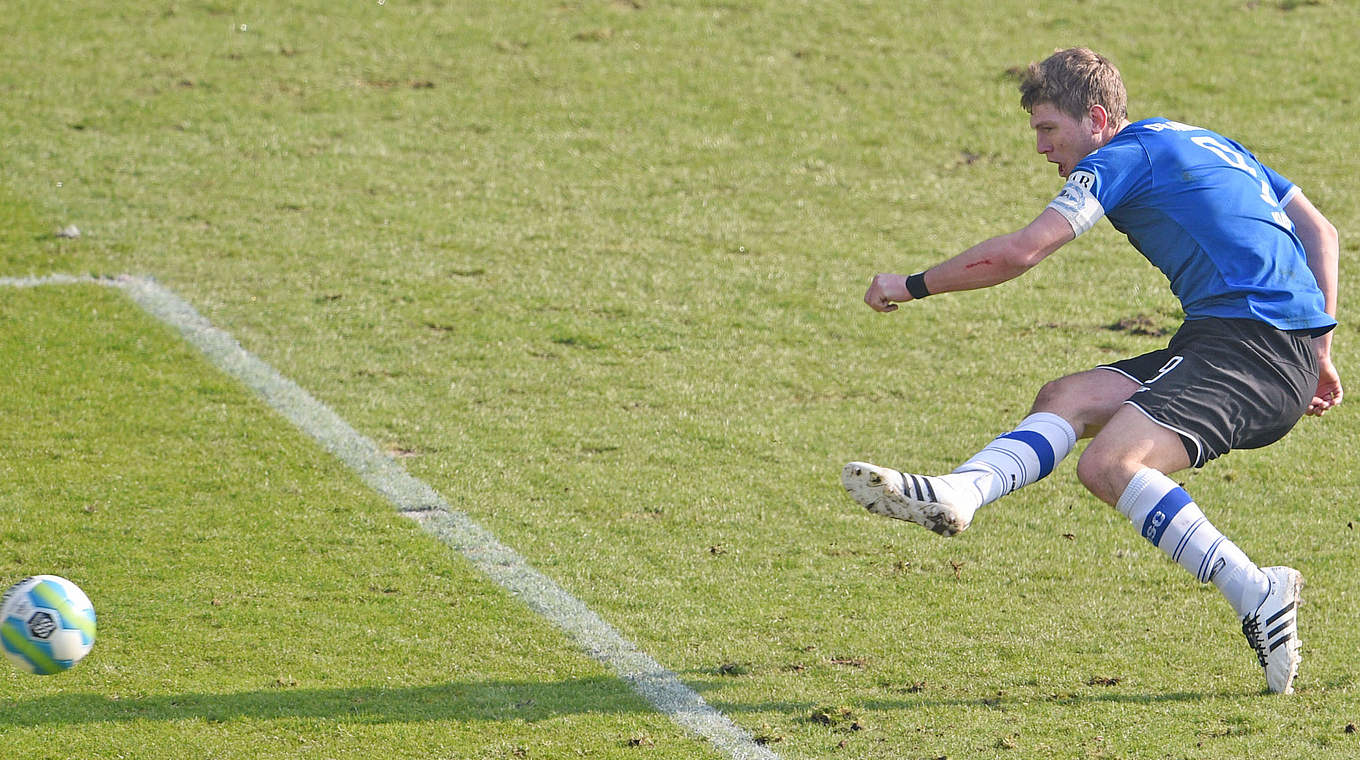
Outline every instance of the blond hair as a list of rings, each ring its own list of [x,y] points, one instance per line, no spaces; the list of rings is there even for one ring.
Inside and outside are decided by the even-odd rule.
[[[1079,120],[1087,117],[1092,106],[1101,105],[1114,122],[1121,122],[1127,119],[1127,94],[1119,71],[1109,60],[1089,49],[1077,47],[1056,52],[1040,63],[1030,63],[1023,75],[1020,85],[1022,107],[1032,113],[1034,106],[1046,103]]]

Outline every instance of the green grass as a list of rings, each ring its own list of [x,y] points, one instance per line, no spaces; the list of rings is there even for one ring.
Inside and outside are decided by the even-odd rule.
[[[1107,50],[1129,80],[1133,116],[1164,115],[1228,132],[1298,183],[1343,232],[1343,314],[1336,347],[1343,374],[1357,333],[1347,316],[1360,209],[1350,152],[1360,140],[1354,3],[1123,4],[674,2],[387,3],[75,2],[4,18],[0,276],[133,273],[154,276],[373,439],[783,757],[1343,758],[1360,752],[1357,652],[1354,426],[1346,406],[1263,451],[1237,453],[1183,479],[1210,517],[1263,565],[1289,561],[1307,574],[1304,668],[1295,698],[1269,698],[1225,604],[1143,543],[1121,517],[1080,490],[1070,467],[985,512],[968,534],[949,541],[857,512],[835,480],[843,461],[864,457],[924,470],[950,468],[1019,418],[1044,379],[1157,346],[1162,339],[1111,327],[1139,317],[1169,328],[1179,316],[1162,280],[1105,224],[1014,284],[876,315],[858,300],[874,271],[910,271],[1032,218],[1056,191],[1058,178],[1035,152],[1008,70],[1071,43]],[[716,757],[363,486],[348,472],[114,291],[80,286],[0,291],[0,577],[52,571],[79,580],[100,610],[100,640],[88,663],[50,680],[3,671],[0,742],[21,756]],[[52,235],[68,223],[84,232],[76,241]]]
[[[88,287],[7,291],[0,312],[0,353],[17,369],[0,404],[0,498],[5,574],[51,571],[77,580],[98,605],[99,641],[89,660],[67,674],[40,680],[6,667],[0,725],[7,752],[32,757],[372,757],[378,747],[397,756],[501,757],[520,747],[575,747],[606,756],[646,736],[668,757],[710,756],[604,669],[573,651],[551,627],[429,540],[343,468],[119,294]]]

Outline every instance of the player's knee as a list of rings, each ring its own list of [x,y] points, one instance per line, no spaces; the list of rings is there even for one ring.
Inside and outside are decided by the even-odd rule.
[[[1045,410],[1061,409],[1070,405],[1070,391],[1068,387],[1071,383],[1064,382],[1069,378],[1060,378],[1048,382],[1042,386],[1036,396],[1033,408]]]
[[[1086,489],[1105,502],[1113,505],[1118,501],[1120,494],[1117,474],[1123,471],[1122,463],[1105,451],[1104,447],[1098,446],[1093,442],[1080,456],[1077,463],[1077,477]]]
[[[1076,467],[1076,471],[1079,481],[1089,490],[1093,492],[1096,491],[1094,485],[1098,480],[1100,472],[1100,466],[1095,457],[1090,454],[1088,446],[1088,451],[1084,451],[1078,459]]]

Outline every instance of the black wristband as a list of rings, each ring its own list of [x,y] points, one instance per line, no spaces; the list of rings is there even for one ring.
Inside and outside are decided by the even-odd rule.
[[[918,273],[907,276],[905,282],[905,288],[913,298],[917,300],[926,298],[931,294],[924,281],[924,272],[918,272]]]

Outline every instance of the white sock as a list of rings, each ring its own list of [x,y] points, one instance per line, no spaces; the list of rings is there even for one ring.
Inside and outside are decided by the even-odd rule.
[[[1213,582],[1230,603],[1240,618],[1255,610],[1269,590],[1269,580],[1249,558],[1210,523],[1185,490],[1169,477],[1155,469],[1145,468],[1134,475],[1118,502],[1117,508],[1137,526],[1143,535],[1201,582]]]
[[[1074,448],[1076,441],[1075,431],[1067,421],[1056,414],[1041,412],[1026,417],[1014,430],[998,437],[971,458],[954,470],[954,474],[965,475],[980,496],[980,504],[987,504],[1022,487],[1029,485],[1048,475]]]

